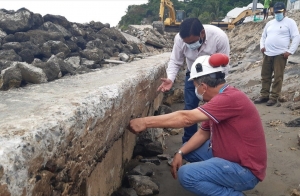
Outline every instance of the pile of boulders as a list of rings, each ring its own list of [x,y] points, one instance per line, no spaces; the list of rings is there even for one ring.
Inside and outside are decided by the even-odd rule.
[[[127,62],[143,58],[142,53],[154,51],[163,47],[168,47],[169,45],[166,41],[162,39],[161,35],[151,30],[151,37],[148,41],[139,43],[128,41],[122,32],[116,28],[110,28],[110,25],[92,21],[84,24],[69,22],[64,16],[52,15],[48,14],[42,17],[40,14],[36,14],[24,8],[15,11],[0,9],[0,90],[6,90],[30,84],[37,84],[52,81],[60,78],[66,75],[80,74],[90,72],[103,67],[108,64],[120,64],[120,61]],[[152,44],[148,50],[146,44]],[[160,45],[155,44],[158,41]]]
[[[167,52],[171,51],[174,42],[174,38],[176,34],[176,32],[165,32],[162,34],[160,33],[150,25],[130,25],[128,29],[125,32],[140,39],[142,43],[143,43],[154,46],[154,47],[159,48],[164,50],[161,52]]]

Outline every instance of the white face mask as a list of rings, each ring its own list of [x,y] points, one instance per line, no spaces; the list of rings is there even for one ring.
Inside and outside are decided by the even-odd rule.
[[[195,87],[195,93],[197,97],[200,101],[203,101],[203,97],[204,93],[206,92],[203,92],[203,94],[199,94],[197,90],[197,87]]]
[[[198,49],[198,48],[203,44],[199,42],[201,41],[197,41],[197,42],[190,44],[186,44],[189,49],[194,50]]]

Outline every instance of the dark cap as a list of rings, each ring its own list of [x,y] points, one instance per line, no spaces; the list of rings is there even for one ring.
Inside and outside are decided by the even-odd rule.
[[[283,12],[285,9],[285,4],[282,2],[277,2],[276,4],[275,2],[274,9],[274,13],[279,12]]]

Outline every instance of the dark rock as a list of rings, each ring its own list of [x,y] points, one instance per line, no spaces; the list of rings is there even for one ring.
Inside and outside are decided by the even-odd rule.
[[[155,115],[160,115],[172,113],[173,111],[171,107],[164,105],[160,105],[156,114],[155,112]]]
[[[67,74],[75,75],[77,73],[75,72],[76,70],[70,63],[63,61],[63,60],[56,57],[52,57],[54,58],[50,61],[54,62],[59,65],[62,75],[63,76]]]
[[[78,52],[79,50],[79,48],[76,43],[70,40],[68,40],[64,43],[67,45],[71,52]]]
[[[87,44],[86,40],[81,36],[76,36],[78,37],[72,37],[71,40],[75,43],[76,43],[78,47],[80,47],[83,51],[86,47],[86,43]]]
[[[99,32],[97,32],[97,34],[96,32],[94,36],[97,38],[95,39],[99,39],[103,41],[104,42],[110,39],[108,36]]]
[[[33,14],[33,19],[34,23],[33,28],[36,28],[40,26],[44,23],[44,21],[43,17],[39,14]]]
[[[120,31],[114,28],[107,28],[105,27],[101,29],[98,33],[99,33],[99,32],[108,36],[109,38],[115,40],[113,41],[118,41],[124,44],[128,43],[127,42],[126,38],[123,35]]]
[[[26,33],[24,32],[18,32],[14,34],[14,40],[17,42],[25,42],[30,40],[30,36]]]
[[[41,48],[41,55],[46,58],[50,58],[52,56],[51,47],[49,44],[45,43],[44,43]]]
[[[104,44],[106,47],[113,47],[115,42],[113,41],[115,40],[110,39],[108,40],[106,40]]]
[[[139,165],[137,166],[132,170],[128,172],[128,175],[137,175],[148,176],[152,176],[154,172],[153,169],[151,169],[148,165],[144,164],[143,165]]]
[[[64,42],[65,40],[62,34],[57,32],[51,32],[40,30],[29,30],[27,33],[27,34],[30,38],[30,41],[35,44],[40,46],[46,42],[49,41],[59,41]]]
[[[81,36],[85,37],[86,35],[86,33],[84,29],[79,27],[79,23],[77,26],[77,24],[73,24],[71,28],[69,30],[72,34],[74,36]]]
[[[118,49],[119,51],[120,52],[124,50],[124,45],[120,43],[115,43],[114,47]],[[124,53],[125,53],[125,52],[124,51]]]
[[[46,63],[41,61],[42,60],[35,59],[33,63],[32,64],[33,66],[41,68],[46,75],[48,80],[48,81],[52,81],[61,77],[60,65],[58,64],[55,56],[53,55]]]
[[[21,70],[22,78],[26,83],[29,83],[38,84],[47,82],[47,78],[45,73],[41,70],[43,69],[38,68],[26,63],[17,63],[17,67]]]
[[[21,51],[17,54],[22,58],[22,61],[24,61],[30,64],[34,59],[34,54],[32,50],[28,49],[25,49]]]
[[[88,24],[90,24],[91,28],[96,29],[94,30],[98,31],[105,27],[105,25],[100,22],[96,22],[92,21]]]
[[[298,104],[291,104],[289,108],[292,110],[296,110],[300,109],[300,103],[296,103]]]
[[[158,159],[140,159],[140,162],[147,163],[152,163],[156,165],[160,165],[160,160]]]
[[[144,145],[138,144],[136,145],[135,146],[133,152],[133,157],[137,156],[138,155],[143,155],[145,151],[145,149]]]
[[[0,74],[1,72],[1,71],[13,65],[13,62],[11,61],[4,60],[0,60]]]
[[[47,45],[50,46],[51,50],[51,53],[56,55],[57,54],[61,52],[63,52],[65,55],[66,56],[71,52],[67,45],[60,41],[49,41],[45,43],[46,47]]]
[[[106,28],[110,28],[110,24],[109,23],[105,23],[104,25]]]
[[[0,89],[3,90],[7,90],[13,88],[18,88],[21,84],[22,80],[22,76],[21,71],[16,65],[13,65],[6,69],[1,72],[0,79]]]
[[[73,66],[73,68],[78,69],[80,66],[80,62],[81,60],[79,56],[73,56],[75,57],[70,57],[64,60],[66,62]]]
[[[1,10],[0,11],[0,19],[1,17],[0,24],[1,28],[7,33],[12,33],[26,31],[33,27],[37,26],[40,22],[38,15],[35,15],[31,12],[25,8],[21,8],[15,12],[8,11],[3,9]]]
[[[47,31],[61,33],[63,35],[65,39],[68,39],[72,37],[72,34],[66,29],[60,25],[59,24],[55,24],[51,22],[47,21],[49,22],[45,22],[39,29]]]
[[[115,52],[119,52],[118,51],[116,48],[108,47],[104,47],[103,49],[104,53],[108,54],[111,58],[113,56]]]
[[[16,61],[22,61],[22,59],[15,51],[11,49],[12,50],[0,50],[0,58],[1,60]]]
[[[80,52],[80,53],[83,58],[87,58],[85,59],[96,61],[94,62],[99,63],[103,58],[103,51],[99,49],[95,48],[93,49],[86,49]]]
[[[96,69],[94,68],[98,67],[96,63],[95,62],[95,61],[84,59],[86,58],[82,58],[81,61],[81,65],[83,65],[88,68],[91,69]]]
[[[38,47],[39,46],[30,41],[25,41],[27,42],[22,42],[20,43],[22,47],[21,51],[22,50],[28,49],[31,50],[31,51],[34,56],[38,56],[41,55],[41,49]]]
[[[55,24],[61,25],[62,26],[67,29],[71,27],[71,23],[64,17],[59,15],[56,15],[46,14],[43,18],[45,22],[49,21]]]
[[[120,189],[112,194],[112,196],[138,196],[135,190],[131,188],[120,188]]]
[[[296,118],[298,119],[295,119],[291,121],[290,121],[287,123],[284,124],[288,127],[300,127],[300,118]]]
[[[131,187],[135,190],[138,195],[151,195],[158,194],[159,192],[159,188],[157,184],[152,181],[150,177],[147,176],[131,175],[129,177],[128,175],[128,180]]]
[[[8,42],[2,45],[2,49],[7,50],[13,49],[16,53],[17,53],[21,50],[22,46],[19,42]]]
[[[149,143],[145,145],[145,149],[146,151],[149,156],[155,156],[159,154],[163,154],[163,150],[162,145],[159,141],[156,141]]]
[[[5,36],[2,41],[2,44],[4,44],[8,42],[15,42],[15,36],[12,34],[8,34],[10,35]]]
[[[5,32],[1,29],[0,30],[0,38],[3,38],[7,36],[7,33]]]
[[[91,49],[96,48],[101,49],[105,48],[105,46],[102,40],[101,40],[97,38],[97,39],[90,41],[86,44],[86,48],[89,49]]]
[[[132,48],[131,53],[134,54],[140,54],[141,52],[137,44],[136,43],[132,43],[130,44]]]
[[[58,58],[63,59],[67,56],[62,52],[61,52],[59,54],[58,52],[55,56]]]

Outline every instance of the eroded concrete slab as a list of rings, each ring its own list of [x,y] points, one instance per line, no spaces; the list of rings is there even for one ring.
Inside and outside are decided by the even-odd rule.
[[[127,64],[119,65],[108,69],[104,69],[91,73],[64,78],[48,83],[37,85],[30,85],[25,88],[16,89],[0,92],[0,189],[1,195],[24,195],[41,194],[50,195],[54,192],[67,195],[96,193],[102,186],[110,192],[119,185],[122,174],[120,167],[130,158],[134,144],[133,134],[127,135],[126,126],[132,117],[144,115],[151,115],[158,107],[162,97],[156,90],[160,83],[160,78],[165,76],[165,71],[170,53],[164,53]],[[102,178],[106,175],[110,175],[115,184],[110,186],[105,179],[99,180],[99,188],[94,178]],[[109,150],[113,149],[109,156],[105,157]],[[104,171],[107,164],[111,167]],[[98,166],[105,160],[104,166]],[[116,166],[112,163],[116,160]]]

